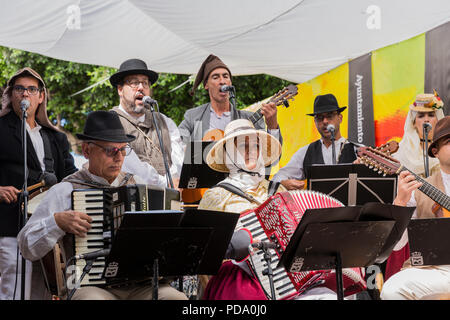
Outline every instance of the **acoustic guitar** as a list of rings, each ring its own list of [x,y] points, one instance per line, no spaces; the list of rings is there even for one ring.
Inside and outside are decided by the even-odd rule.
[[[418,188],[421,191],[435,202],[435,204],[432,209],[438,217],[450,217],[450,197],[407,168],[402,165],[398,160],[369,147],[361,147],[358,151],[358,155],[363,163],[379,173],[384,175],[389,174],[398,174],[403,171],[409,171],[414,176],[416,180],[422,183],[422,186]]]
[[[297,95],[298,91],[298,87],[295,85],[289,85],[284,88],[271,97],[266,104],[273,103],[277,106],[282,106],[289,107],[288,99],[292,99]],[[219,129],[209,129],[205,134],[202,140],[205,141],[215,141],[219,140],[224,137],[224,131]],[[253,113],[249,120],[255,125],[263,116],[261,112],[261,108]]]
[[[296,85],[288,85],[288,86],[279,91],[269,99],[267,103],[275,103],[276,107],[280,106],[289,107],[288,99],[292,99],[298,94],[298,89]],[[201,199],[208,188],[185,189],[186,188],[181,190],[181,198],[184,203],[195,203],[201,200]],[[217,141],[223,138],[224,134],[223,130],[217,129],[212,129],[207,131],[202,139],[204,141]],[[249,119],[254,125],[263,117],[261,111],[261,107],[256,112],[255,111]]]

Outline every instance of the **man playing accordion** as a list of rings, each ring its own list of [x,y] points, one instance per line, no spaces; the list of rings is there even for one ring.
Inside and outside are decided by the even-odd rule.
[[[92,218],[85,213],[72,210],[71,201],[71,192],[78,188],[99,188],[118,187],[123,185],[136,183],[132,175],[121,171],[124,157],[132,151],[128,143],[134,140],[134,136],[126,134],[116,113],[104,111],[95,111],[88,115],[83,134],[77,134],[78,138],[83,141],[82,146],[83,155],[90,161],[81,170],[67,177],[60,183],[53,186],[49,191],[18,236],[20,250],[25,258],[34,261],[40,259],[53,249],[57,242],[62,243],[61,249],[65,252],[66,257],[71,257],[69,251],[71,247],[69,243],[73,236],[84,238],[91,228]],[[71,299],[78,300],[108,300],[127,299],[144,300],[152,298],[152,285],[145,281],[127,284],[114,288],[87,286],[78,288]],[[158,295],[159,299],[187,299],[184,294],[171,287],[166,283],[160,283]]]

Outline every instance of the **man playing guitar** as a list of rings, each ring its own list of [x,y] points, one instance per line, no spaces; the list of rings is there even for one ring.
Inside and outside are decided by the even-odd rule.
[[[421,188],[426,185],[430,184],[444,193],[443,197],[449,198],[450,192],[450,116],[447,116],[437,122],[434,130],[433,141],[429,147],[428,152],[429,156],[437,158],[440,163],[440,171],[433,174],[425,180],[420,182],[416,180],[417,176],[406,170],[399,173],[398,194],[393,204],[404,206],[416,206],[417,208],[412,218],[424,218],[449,217],[447,208],[436,205],[434,201],[426,195],[426,189]],[[450,265],[442,265],[440,266],[412,267],[406,268],[390,277],[384,285],[381,294],[381,299],[419,299],[434,294],[450,294]],[[406,246],[406,239],[399,242],[403,242]],[[396,247],[400,247],[402,243],[398,243]],[[419,187],[422,192],[416,192]],[[448,200],[443,202],[448,204]]]
[[[219,129],[223,131],[226,125],[231,121],[237,119],[248,119],[252,116],[252,112],[237,110],[230,102],[230,89],[233,91],[231,70],[216,56],[211,54],[206,59],[201,66],[197,74],[192,91],[193,95],[197,87],[202,83],[210,98],[210,102],[189,110],[184,114],[184,120],[180,123],[179,128],[183,142],[186,143],[191,140],[202,140],[205,134],[211,129]],[[266,126],[268,133],[273,134],[281,143],[282,139],[277,119],[277,109],[275,103],[262,104],[261,113],[265,117],[254,124],[256,129],[260,129],[265,130]],[[229,89],[224,90],[224,86]]]

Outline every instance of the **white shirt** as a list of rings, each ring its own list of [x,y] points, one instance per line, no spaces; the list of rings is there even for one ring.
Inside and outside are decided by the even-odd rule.
[[[61,182],[51,187],[26,224],[19,233],[17,238],[22,255],[27,259],[33,261],[40,259],[53,249],[57,241],[63,237],[66,233],[57,225],[54,217],[54,213],[71,210],[72,206],[71,199],[71,193],[73,189],[73,185],[68,182]],[[92,180],[103,184],[108,183],[105,179],[89,173]],[[116,179],[110,186],[118,186],[118,179]]]
[[[40,131],[42,127],[36,122],[36,124],[35,128],[31,129],[31,128],[27,122],[26,123],[26,129],[30,137],[33,146],[40,164],[43,171],[45,171],[44,156],[45,156],[44,147],[42,136],[41,137]]]
[[[295,154],[294,154],[289,162],[283,167],[279,170],[273,178],[273,181],[278,182],[289,179],[295,179],[302,180],[306,178],[304,172],[303,164],[306,153],[310,144],[309,144],[299,149]],[[329,147],[325,146],[322,139],[320,139],[322,148],[322,152],[324,164],[329,165],[333,164],[332,157],[332,150],[331,143]],[[345,137],[341,137],[341,138],[335,141],[336,155],[336,163],[339,158],[341,149],[341,147],[346,141]]]
[[[160,176],[152,166],[145,162],[141,161],[134,152],[125,158],[122,170],[139,176],[148,184],[163,186],[167,186],[166,180],[165,176]],[[171,153],[172,165],[170,168],[170,172],[173,179],[178,179],[180,176],[184,158],[184,150],[180,134],[178,128],[172,119],[160,113],[165,121],[168,128],[171,141]],[[145,115],[143,115],[136,120],[142,122],[145,120]],[[119,109],[129,115],[121,105],[119,105]],[[154,177],[155,174],[160,177]]]

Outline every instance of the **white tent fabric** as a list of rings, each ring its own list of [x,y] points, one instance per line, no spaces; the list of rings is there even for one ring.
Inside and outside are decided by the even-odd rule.
[[[187,74],[195,74],[203,60],[211,53],[218,55],[230,68],[234,75],[265,73],[298,83],[309,80],[352,59],[376,49],[405,40],[432,29],[450,20],[450,0],[280,0],[188,0],[124,0],[27,0],[17,1],[0,0],[0,45],[29,51],[60,59],[83,63],[116,67],[127,58],[142,58],[154,71]]]

